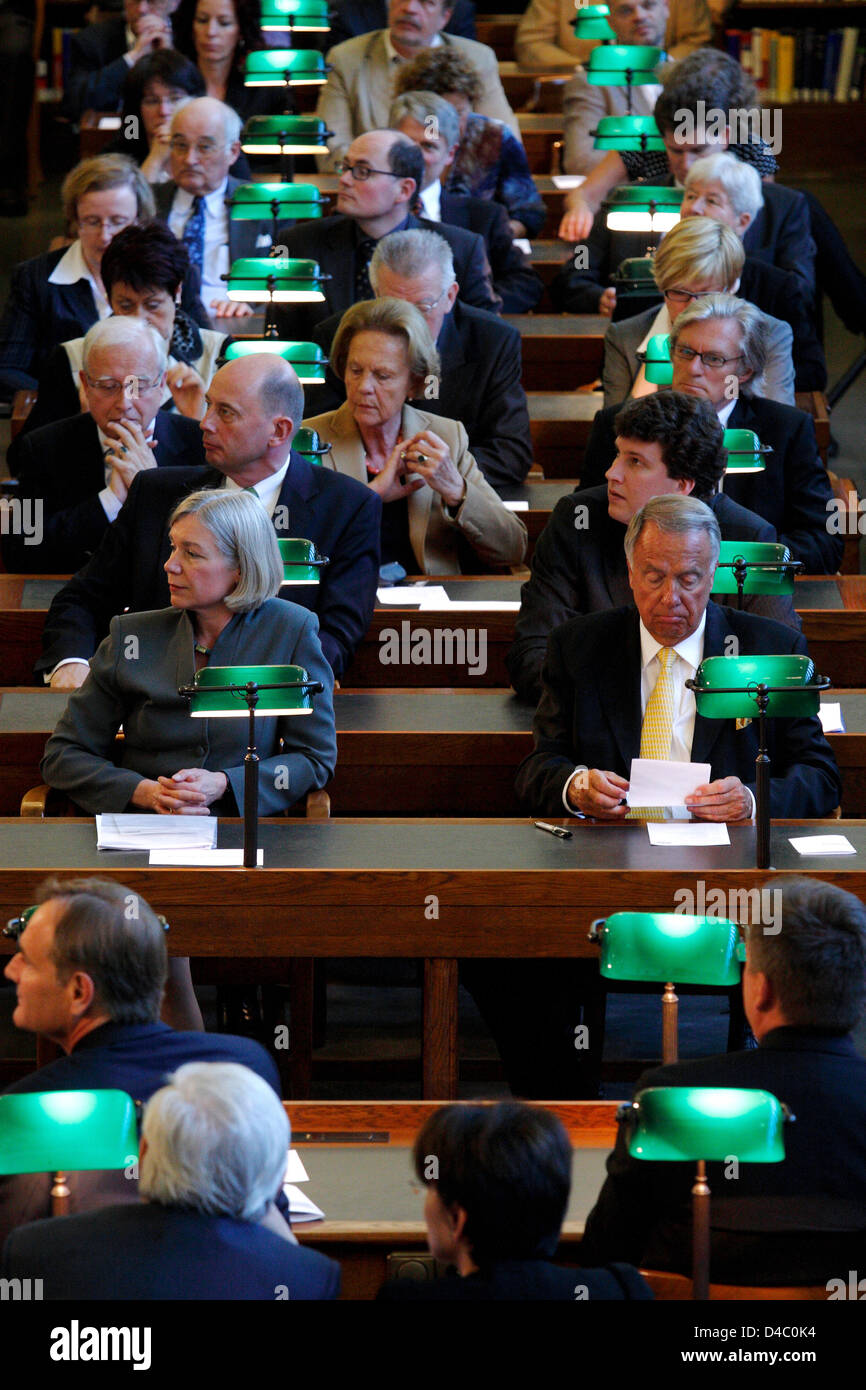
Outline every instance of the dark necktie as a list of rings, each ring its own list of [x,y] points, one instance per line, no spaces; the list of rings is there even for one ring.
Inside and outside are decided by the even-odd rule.
[[[205,211],[204,198],[198,194],[193,200],[191,212],[184,228],[182,239],[187,248],[191,264],[203,273],[205,229]]]
[[[362,237],[357,247],[355,261],[355,302],[362,300],[372,299],[374,296],[368,273],[368,267],[377,243],[374,238]]]

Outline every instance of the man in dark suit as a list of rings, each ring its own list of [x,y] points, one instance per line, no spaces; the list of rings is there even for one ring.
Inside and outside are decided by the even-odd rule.
[[[532,445],[527,403],[521,380],[521,345],[519,332],[496,316],[459,301],[451,249],[438,232],[412,230],[393,233],[379,242],[370,263],[369,277],[376,296],[402,299],[417,306],[424,317],[440,355],[441,375],[435,385],[436,393],[414,402],[418,407],[461,422],[467,430],[471,452],[488,481],[502,495],[522,483],[532,462]],[[305,390],[308,417],[337,408],[345,398],[345,386],[329,368],[325,385]],[[341,317],[336,314],[316,327],[314,338],[328,354]]]
[[[254,487],[271,514],[278,535],[311,539],[329,560],[317,586],[284,586],[280,595],[318,613],[321,646],[337,677],[342,674],[371,620],[378,577],[381,501],[368,487],[333,471],[314,467],[290,447],[303,413],[303,396],[293,370],[280,358],[255,354],[229,363],[216,374],[207,393],[208,409],[201,423],[207,467],[154,470],[136,479],[124,504],[91,560],[54,598],[46,623],[36,679],[50,676],[52,688],[77,688],[87,676],[87,662],[108,630],[110,619],[126,607],[135,612],[169,606],[169,591],[163,566],[169,554],[167,523],[174,505],[191,491],[207,486]],[[266,391],[271,380],[293,382],[298,394],[294,419],[270,404]]]
[[[380,239],[393,231],[423,228],[437,231],[451,246],[462,301],[473,306],[499,313],[501,302],[493,287],[483,239],[476,233],[414,217],[410,209],[423,182],[424,160],[417,146],[396,132],[379,130],[358,137],[349,148],[340,178],[336,216],[279,229],[277,239],[289,256],[314,260],[330,278],[323,283],[324,302],[279,309],[278,316],[284,337],[309,340],[317,324],[334,314],[341,314],[357,300],[373,297],[368,275],[369,262]]]
[[[382,1287],[380,1300],[460,1301],[650,1299],[650,1290],[635,1268],[622,1264],[604,1269],[575,1269],[552,1264],[568,1203],[571,1180],[571,1145],[560,1119],[540,1107],[505,1102],[494,1105],[448,1105],[431,1115],[415,1138],[413,1157],[417,1178],[428,1187],[424,1211],[430,1250],[437,1259],[449,1266],[451,1276],[431,1282],[395,1280]]]
[[[764,472],[724,477],[725,494],[773,524],[781,541],[790,547],[793,558],[803,561],[807,573],[836,573],[843,552],[843,537],[828,532],[828,516],[832,506],[832,492],[827,474],[819,456],[811,417],[796,408],[745,394],[742,388],[764,368],[764,325],[754,307],[732,296],[708,295],[679,314],[670,336],[673,365],[673,389],[707,401],[714,407],[725,429],[750,429],[773,451],[766,455]],[[614,455],[612,410],[604,411],[595,418],[581,477],[590,486],[597,484]],[[722,365],[710,365],[703,359],[708,355]],[[736,396],[731,395],[732,382],[738,387]]]
[[[31,544],[33,538],[11,533],[0,538],[4,562],[10,571],[66,573],[80,568],[95,550],[108,527],[120,511],[134,477],[143,470],[204,463],[199,422],[159,411],[164,388],[167,344],[144,319],[112,317],[95,324],[85,336],[80,377],[87,400],[88,412],[40,428],[16,441],[14,465],[22,514],[35,516],[40,521],[41,543]]]
[[[866,1065],[850,1034],[861,1021],[866,1003],[866,910],[857,898],[833,884],[803,878],[763,892],[777,903],[773,921],[748,924],[743,992],[744,1010],[759,1047],[755,1049],[661,1067],[643,1074],[636,1087],[728,1087],[767,1090],[788,1106],[796,1119],[784,1129],[785,1161],[771,1164],[741,1162],[732,1177],[729,1164],[709,1163],[707,1175],[711,1194],[711,1276],[715,1281],[757,1285],[825,1284],[860,1267],[866,1242]],[[640,1161],[628,1156],[625,1125],[607,1162],[608,1176],[587,1222],[581,1248],[589,1261],[631,1260],[645,1267],[691,1273],[690,1194],[694,1173],[692,1164]]]
[[[388,24],[388,6],[385,0],[336,0],[331,9],[331,26],[328,42],[329,48],[357,36],[386,28]],[[456,0],[443,32],[474,40],[476,39],[474,0]]]
[[[550,631],[581,613],[604,611],[632,601],[623,543],[630,519],[650,497],[671,493],[694,496],[712,508],[724,540],[775,541],[773,527],[717,489],[726,464],[721,425],[709,404],[677,392],[658,392],[602,413],[614,415],[614,460],[606,473],[606,486],[582,488],[558,502],[534,549],[530,579],[521,589],[521,606],[507,663],[514,688],[522,698],[537,701],[541,693],[541,672]],[[801,628],[790,597],[749,596],[745,601],[747,610]]]
[[[73,34],[70,51],[70,69],[64,96],[64,112],[71,120],[78,120],[85,110],[114,111],[120,109],[123,84],[130,70],[138,60],[158,48],[170,48],[174,45],[170,18],[180,0],[124,0],[123,13],[84,27]]]
[[[283,1178],[291,1129],[284,1109],[265,1082],[243,1065],[210,1062],[184,1064],[149,1100],[142,1125],[140,1171],[142,1203],[36,1223],[12,1234],[6,1244],[1,1265],[13,1278],[40,1279],[44,1298],[51,1300],[223,1299],[304,1300],[337,1298],[341,1273],[337,1262],[264,1229],[260,1222]]]

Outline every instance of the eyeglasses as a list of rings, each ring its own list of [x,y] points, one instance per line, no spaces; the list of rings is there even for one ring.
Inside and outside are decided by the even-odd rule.
[[[2,936],[17,941],[20,937],[37,909],[37,905],[31,905],[24,909],[18,916],[8,920],[6,925],[2,930]],[[169,931],[169,924],[164,915],[158,914],[157,919],[165,932]]]
[[[696,300],[716,291],[708,290],[704,290],[697,292],[692,292],[682,289],[672,289],[664,291],[664,297],[674,303],[681,304],[686,304],[693,300]]]
[[[174,136],[170,139],[169,144],[171,152],[185,157],[192,148],[201,158],[206,158],[217,152],[228,148],[227,143],[221,144],[215,140],[204,139],[192,145],[181,137]]]
[[[414,302],[414,306],[424,315],[429,314],[439,303],[447,292],[450,287],[446,286],[437,298],[433,301]]]
[[[673,349],[673,354],[679,361],[690,362],[699,357],[704,367],[721,368],[730,362],[742,360],[742,353],[732,357],[725,357],[716,352],[699,352],[683,344],[677,344]]]
[[[80,228],[85,228],[90,231],[100,231],[104,225],[113,233],[123,229],[130,225],[134,220],[133,218],[118,216],[102,218],[95,216],[87,216],[80,219],[78,224]]]
[[[121,392],[133,398],[160,385],[162,381],[163,373],[161,372],[152,379],[135,376],[129,376],[120,381],[113,378],[94,380],[85,373],[87,384],[93,391],[105,396],[113,396]]]
[[[141,102],[142,108],[154,108],[161,107],[164,103],[175,105],[183,99],[186,93],[181,91],[169,92],[162,96],[156,95],[149,95],[142,97]]]
[[[403,177],[391,171],[387,171],[373,168],[365,163],[352,163],[344,159],[336,162],[335,167],[336,174],[350,173],[354,181],[367,181],[373,173],[397,178]]]

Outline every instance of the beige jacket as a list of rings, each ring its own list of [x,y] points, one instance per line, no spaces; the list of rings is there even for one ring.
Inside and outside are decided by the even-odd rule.
[[[563,172],[570,174],[587,174],[605,156],[606,151],[596,149],[592,132],[597,128],[599,120],[606,116],[625,116],[628,111],[627,88],[618,86],[599,86],[588,83],[583,67],[578,67],[573,78],[566,84],[563,97],[564,139]],[[631,95],[632,113],[636,115],[652,115],[658,87],[634,86]]]
[[[528,537],[523,522],[505,506],[484,477],[468,448],[468,438],[462,423],[418,410],[406,403],[402,410],[401,435],[407,439],[423,429],[431,429],[447,444],[456,467],[466,481],[466,494],[454,520],[446,511],[442,497],[427,485],[408,496],[410,542],[421,574],[456,574],[460,572],[457,541],[461,533],[488,566],[518,565],[524,557]],[[304,420],[304,426],[316,431],[332,447],[323,464],[366,484],[367,480],[364,445],[348,403],[344,403],[338,410]]]
[[[576,11],[574,0],[532,0],[517,27],[515,50],[517,62],[527,66],[573,66],[576,61],[585,61],[596,42],[575,39],[573,29]],[[665,39],[666,50],[675,58],[680,58],[711,41],[711,20],[705,0],[669,0],[669,16]]]

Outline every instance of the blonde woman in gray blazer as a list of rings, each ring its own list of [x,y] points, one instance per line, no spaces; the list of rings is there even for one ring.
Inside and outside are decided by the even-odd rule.
[[[383,563],[398,561],[409,573],[452,574],[461,573],[461,552],[469,548],[469,569],[474,555],[486,566],[513,566],[523,561],[527,539],[525,525],[499,500],[469,451],[466,431],[461,423],[414,408],[406,400],[433,395],[441,366],[427,325],[417,307],[404,301],[384,298],[356,303],[343,316],[332,347],[331,362],[335,374],[344,380],[348,400],[336,411],[310,418],[303,422],[331,446],[324,464],[366,483],[383,498]]]

